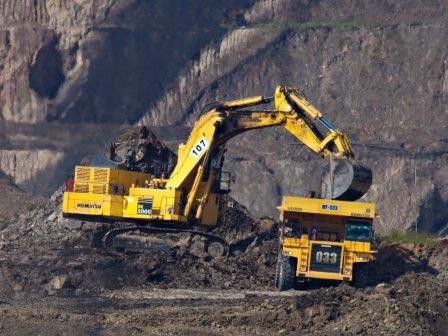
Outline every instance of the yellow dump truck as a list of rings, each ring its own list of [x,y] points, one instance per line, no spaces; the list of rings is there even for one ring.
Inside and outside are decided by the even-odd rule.
[[[373,221],[375,217],[375,204],[361,201],[341,201],[329,199],[284,196],[280,208],[280,250],[278,256],[275,279],[277,289],[281,291],[295,288],[311,279],[317,279],[338,280],[350,282],[356,285],[363,281],[362,266],[372,260],[376,252],[373,237]]]

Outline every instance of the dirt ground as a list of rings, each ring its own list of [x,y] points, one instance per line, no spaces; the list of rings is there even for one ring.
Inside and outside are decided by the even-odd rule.
[[[0,302],[0,333],[6,335],[185,335],[393,335],[447,335],[448,286],[436,282],[426,275],[406,275],[391,284],[382,284],[361,290],[356,290],[346,285],[300,291],[291,291],[280,293],[275,291],[193,289],[132,289],[105,291],[91,295],[30,297]]]
[[[47,199],[45,197],[24,192],[19,188],[13,184],[12,180],[8,177],[0,170],[0,230],[6,227],[7,223],[20,214],[42,206],[46,203]]]
[[[346,284],[332,283],[312,283],[305,289],[278,293],[273,286],[273,276],[277,246],[275,227],[260,222],[256,237],[248,231],[226,229],[227,234],[233,238],[235,248],[229,257],[212,258],[194,254],[182,249],[116,257],[88,246],[86,237],[92,234],[88,223],[81,223],[81,228],[64,230],[53,222],[53,230],[42,236],[35,231],[24,238],[22,234],[16,234],[13,241],[3,238],[0,262],[0,335],[297,335],[448,335],[448,245],[425,246],[406,244],[382,245],[376,259],[368,269],[369,279],[364,288],[355,289]],[[237,212],[232,218],[246,219],[243,212]],[[43,238],[57,237],[56,231],[63,237],[59,240]],[[73,228],[73,221],[63,224]],[[248,221],[246,230],[254,223]],[[3,234],[12,232],[11,226]]]
[[[339,335],[448,335],[448,245],[441,242],[433,247],[409,244],[381,244],[376,260],[367,267],[367,280],[362,288],[355,288],[343,283],[311,283],[303,289],[278,293],[274,287],[274,274],[278,245],[276,222],[267,218],[257,221],[251,219],[246,209],[230,198],[225,198],[221,205],[219,225],[212,232],[230,243],[229,256],[214,258],[205,253],[180,246],[165,250],[117,256],[108,254],[94,244],[98,234],[113,224],[99,223],[63,218],[61,211],[62,188],[55,192],[48,202],[32,204],[18,215],[10,212],[0,228],[0,335],[102,335]],[[131,148],[133,153],[145,153],[145,148],[154,148],[144,139]],[[16,197],[5,197],[0,213],[15,208]],[[160,161],[166,161],[166,153],[160,145]],[[148,160],[136,160],[136,164],[149,165]],[[130,149],[124,148],[123,158]]]

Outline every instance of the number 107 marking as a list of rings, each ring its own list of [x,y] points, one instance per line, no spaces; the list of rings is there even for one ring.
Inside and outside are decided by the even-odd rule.
[[[203,137],[199,139],[199,140],[192,148],[190,152],[190,154],[194,157],[198,157],[207,149],[209,144],[205,138]]]

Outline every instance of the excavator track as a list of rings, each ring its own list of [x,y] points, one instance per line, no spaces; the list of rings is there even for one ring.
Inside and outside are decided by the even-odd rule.
[[[103,236],[101,240],[102,246],[105,251],[112,255],[121,255],[131,253],[144,253],[152,251],[162,251],[171,249],[176,247],[183,246],[192,251],[213,257],[219,257],[228,255],[229,251],[228,245],[224,239],[209,233],[192,229],[164,228],[144,226],[132,226],[128,227],[114,228],[107,231]],[[180,244],[167,239],[154,237],[157,235],[166,235],[164,234],[173,235],[188,234],[189,237],[187,241]]]

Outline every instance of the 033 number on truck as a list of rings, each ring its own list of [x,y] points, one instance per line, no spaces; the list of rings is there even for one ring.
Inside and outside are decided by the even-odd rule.
[[[201,137],[198,142],[194,145],[190,152],[190,154],[194,157],[198,157],[203,153],[204,153],[207,148],[208,148],[209,144],[205,137]]]

